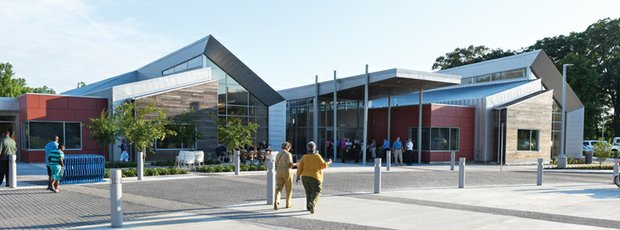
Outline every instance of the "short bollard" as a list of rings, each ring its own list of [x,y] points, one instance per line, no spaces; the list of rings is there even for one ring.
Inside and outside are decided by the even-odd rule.
[[[234,165],[235,169],[234,169],[235,171],[235,175],[239,175],[240,167],[240,152],[239,150],[235,150],[234,152],[235,162],[235,167]]]
[[[111,227],[122,227],[123,223],[122,202],[122,174],[121,169],[111,169],[110,172],[110,196],[111,218]]]
[[[455,161],[455,151],[452,151],[451,153],[450,170],[453,171],[454,171]]]
[[[374,192],[375,194],[379,194],[381,191],[381,158],[375,158],[374,178]]]
[[[543,177],[543,158],[538,158],[537,178],[537,186],[541,186],[542,185]]]
[[[613,170],[614,176],[618,176],[619,174],[619,159],[615,158],[617,159],[614,159],[614,163]]]
[[[275,187],[274,189],[275,183],[275,176],[274,171],[275,163],[272,161],[267,161],[267,171],[266,196],[267,204],[271,206],[274,202],[275,197]]]
[[[386,165],[387,171],[390,171],[391,167],[391,152],[389,149],[386,153],[386,162],[387,160]]]
[[[137,179],[139,180],[143,180],[144,172],[144,152],[137,152]]]
[[[16,155],[9,155],[9,180],[5,183],[8,183],[10,188],[16,188],[17,186],[17,181],[16,174],[17,176],[16,167]]]
[[[465,159],[466,158],[462,157],[460,158],[459,159],[459,180],[458,184],[459,188],[464,188],[465,182]]]

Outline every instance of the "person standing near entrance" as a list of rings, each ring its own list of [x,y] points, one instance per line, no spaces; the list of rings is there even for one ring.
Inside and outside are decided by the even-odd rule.
[[[282,153],[278,154],[275,161],[276,177],[276,185],[274,209],[278,211],[278,207],[282,188],[285,188],[286,196],[286,208],[291,208],[292,193],[292,189],[293,173],[292,168],[298,164],[293,163],[292,154],[290,153],[291,145],[288,141],[282,144]]]
[[[59,191],[59,185],[61,178],[62,174],[62,170],[64,167],[64,144],[60,144],[58,149],[50,151],[48,162],[49,162],[49,167],[51,170],[51,180],[52,190],[56,193],[60,192]]]
[[[372,139],[370,145],[368,146],[368,150],[369,148],[373,161],[376,157],[377,159],[376,150],[376,143],[374,139]]]
[[[16,142],[13,140],[11,131],[5,129],[2,133],[2,138],[0,141],[0,185],[1,185],[6,176],[6,187],[10,187],[9,166],[9,155],[15,155],[16,151]]]
[[[316,150],[316,144],[311,141],[307,144],[307,152],[301,159],[298,164],[297,175],[297,184],[301,178],[305,190],[306,196],[306,200],[307,210],[313,213],[320,196],[322,190],[323,174],[323,169],[325,169],[333,162],[330,158],[326,163],[320,155]]]
[[[402,165],[403,165],[402,151],[403,149],[402,142],[400,141],[400,137],[397,137],[393,144],[394,153],[395,163]]]
[[[413,161],[413,143],[411,139],[412,138],[408,138],[406,144],[406,153],[405,151],[406,159],[406,163],[409,165],[411,165]]]
[[[382,145],[383,154],[382,158],[388,157],[387,156],[387,151],[391,150],[390,149],[390,143],[388,139],[386,138],[384,138],[383,147]],[[383,160],[387,162],[387,159],[385,159]]]
[[[59,138],[58,136],[54,136],[50,142],[45,146],[45,161],[47,170],[48,178],[48,188],[46,189],[54,191],[52,187],[51,169],[49,165],[49,154],[53,151],[58,149],[58,144]]]

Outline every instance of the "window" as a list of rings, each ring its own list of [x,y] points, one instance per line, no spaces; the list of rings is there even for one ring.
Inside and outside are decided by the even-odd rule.
[[[524,76],[524,69],[519,69],[517,70],[502,72],[501,75],[502,80],[518,78],[523,78]]]
[[[59,136],[60,140],[59,143],[64,143],[66,149],[81,149],[82,134],[81,131],[81,123],[77,122],[27,122],[24,127],[25,143],[28,149],[44,149],[46,144],[55,136]]]
[[[539,131],[537,130],[523,130],[519,129],[518,131],[517,148],[518,151],[538,151],[539,149],[539,144],[538,146],[539,140]]]
[[[460,130],[457,128],[422,128],[422,150],[441,151],[459,150],[460,138]],[[410,135],[414,144],[414,150],[417,149],[417,128],[410,128]]]

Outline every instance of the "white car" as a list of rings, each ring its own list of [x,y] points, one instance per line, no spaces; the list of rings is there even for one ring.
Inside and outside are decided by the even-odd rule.
[[[586,151],[590,152],[593,151],[594,145],[599,142],[605,142],[607,141],[591,140],[584,140],[583,143],[582,147],[582,151]],[[620,144],[614,144],[612,145],[611,146],[610,144],[612,153],[615,155],[616,152],[620,150]],[[614,139],[615,141],[615,138]]]

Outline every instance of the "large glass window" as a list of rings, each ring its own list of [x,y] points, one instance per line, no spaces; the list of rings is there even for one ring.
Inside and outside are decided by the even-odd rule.
[[[460,130],[457,128],[422,128],[422,150],[441,151],[459,150],[460,138]],[[418,149],[417,148],[417,128],[410,128],[410,135],[414,144],[414,150]]]
[[[28,126],[24,128],[27,146],[28,149],[44,149],[46,144],[55,136],[59,136],[59,142],[65,144],[66,149],[82,149],[81,143],[82,139],[81,130],[81,123],[73,122],[27,122]]]
[[[201,55],[196,57],[170,68],[163,71],[162,72],[162,76],[180,72],[188,70],[191,70],[199,68],[203,68],[205,64],[204,59],[206,59],[207,58],[203,56],[205,55]]]
[[[523,73],[525,73],[524,69],[519,69],[517,70],[502,72],[501,75],[502,80],[518,78],[523,78],[525,74]]]
[[[518,132],[518,137],[517,150],[522,151],[538,151],[539,149],[539,131],[537,130],[525,130],[519,129]]]

